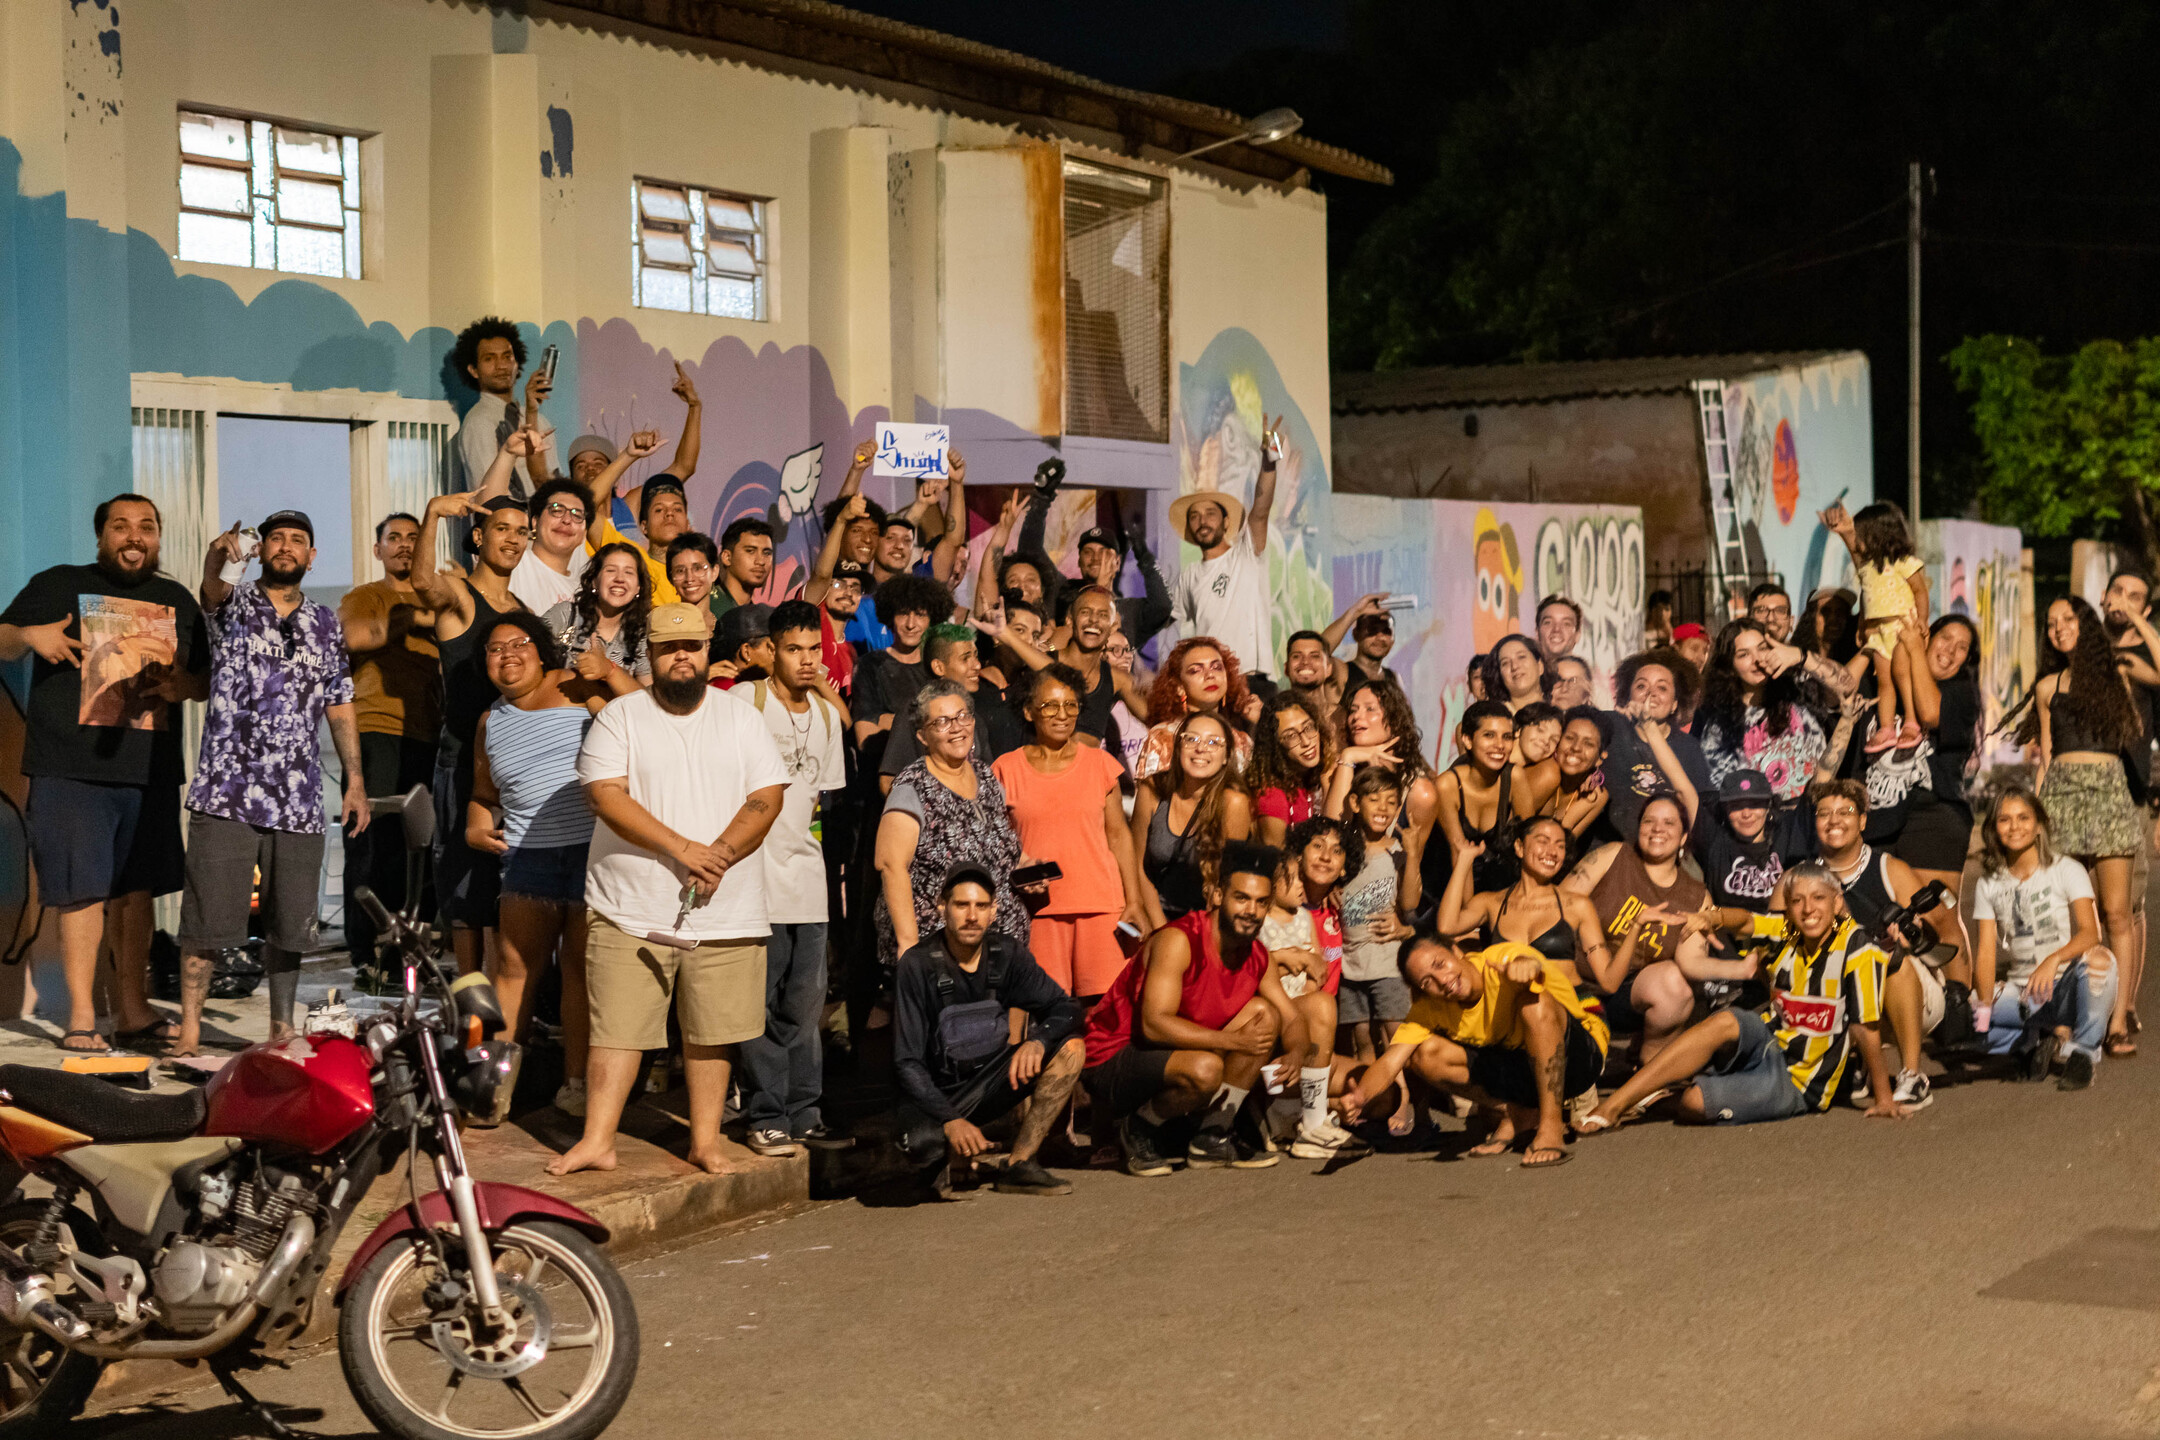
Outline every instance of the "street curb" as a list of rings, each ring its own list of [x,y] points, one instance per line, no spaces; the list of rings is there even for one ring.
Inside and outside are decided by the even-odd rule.
[[[810,1200],[810,1161],[806,1152],[783,1158],[762,1157],[729,1140],[721,1143],[734,1172],[711,1176],[659,1147],[625,1133],[618,1138],[618,1169],[557,1178],[546,1174],[545,1165],[561,1152],[513,1123],[492,1131],[469,1130],[463,1135],[469,1161],[478,1179],[528,1187],[581,1207],[610,1229],[608,1252],[619,1264],[649,1252],[678,1245],[701,1234]],[[408,1198],[404,1168],[378,1180],[339,1239],[321,1285],[311,1321],[286,1354],[296,1357],[334,1342],[338,1314],[333,1293],[349,1259],[383,1218]],[[84,1413],[94,1415],[137,1406],[216,1383],[205,1366],[175,1361],[139,1360],[108,1364]]]

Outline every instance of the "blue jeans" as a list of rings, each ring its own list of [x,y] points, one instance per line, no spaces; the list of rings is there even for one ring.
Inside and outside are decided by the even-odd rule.
[[[822,1089],[821,1017],[827,989],[827,923],[774,924],[766,949],[766,1027],[763,1035],[739,1044],[738,1065],[745,1092],[743,1113],[748,1130],[777,1129],[798,1139],[820,1123],[818,1104]]]
[[[2067,1026],[2073,1031],[2069,1047],[2098,1062],[2119,985],[2119,968],[2112,963],[2097,987],[2090,983],[2084,958],[2059,967],[2053,989],[2046,1003],[2035,1006],[2028,1002],[2021,987],[2002,986],[1994,1002],[1987,1037],[1987,1051],[1998,1055],[2027,1049],[2056,1027]]]

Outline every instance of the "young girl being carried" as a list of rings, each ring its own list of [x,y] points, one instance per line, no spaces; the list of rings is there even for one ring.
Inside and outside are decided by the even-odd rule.
[[[1916,746],[1923,737],[1915,707],[1910,655],[1897,642],[1903,626],[1926,624],[1929,614],[1929,585],[1925,567],[1915,552],[1902,509],[1890,502],[1876,502],[1849,516],[1841,501],[1820,514],[1822,522],[1842,539],[1853,558],[1861,590],[1860,649],[1846,667],[1857,683],[1871,667],[1876,677],[1878,724],[1865,748],[1868,753]]]

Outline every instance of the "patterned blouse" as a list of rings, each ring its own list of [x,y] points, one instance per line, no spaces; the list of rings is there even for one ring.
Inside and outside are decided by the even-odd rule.
[[[997,879],[996,908],[992,929],[1025,947],[1029,941],[1031,916],[1010,884],[1010,876],[1022,853],[1021,841],[1012,824],[1002,783],[981,759],[970,756],[978,792],[972,801],[952,791],[930,773],[926,758],[913,760],[896,778],[887,808],[915,813],[921,828],[909,869],[918,938],[927,938],[941,928],[937,892],[944,875],[959,862],[982,864]],[[898,952],[896,936],[881,885],[874,910],[880,963],[889,970],[897,963]]]
[[[1720,785],[1727,775],[1747,768],[1763,772],[1778,800],[1791,800],[1801,795],[1813,778],[1816,763],[1828,745],[1819,721],[1805,707],[1792,703],[1790,723],[1782,736],[1771,737],[1764,708],[1749,705],[1743,714],[1743,729],[1737,737],[1731,736],[1715,721],[1704,717],[1697,735],[1713,785]],[[1705,804],[1715,797],[1704,796]]]

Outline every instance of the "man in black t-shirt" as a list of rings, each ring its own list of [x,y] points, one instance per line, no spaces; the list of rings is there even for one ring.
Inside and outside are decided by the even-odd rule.
[[[933,626],[922,647],[930,677],[956,680],[969,695],[976,716],[974,754],[986,764],[1026,744],[1030,736],[1018,716],[995,686],[984,682],[976,632],[963,625],[947,623]],[[878,769],[881,791],[889,793],[893,779],[923,753],[915,732],[906,722],[898,722],[890,732]]]
[[[210,667],[208,634],[196,599],[184,586],[158,573],[162,520],[154,501],[137,494],[120,494],[96,507],[97,557],[91,565],[58,565],[36,574],[0,615],[0,662],[34,654],[22,770],[29,780],[28,833],[42,904],[56,911],[71,1011],[61,1049],[95,1054],[111,1047],[97,1031],[93,987],[98,952],[109,937],[116,961],[116,1038],[139,1045],[172,1039],[178,1029],[149,1006],[145,986],[153,897],[178,891],[183,881],[179,791],[183,775],[177,702],[207,698]]]

